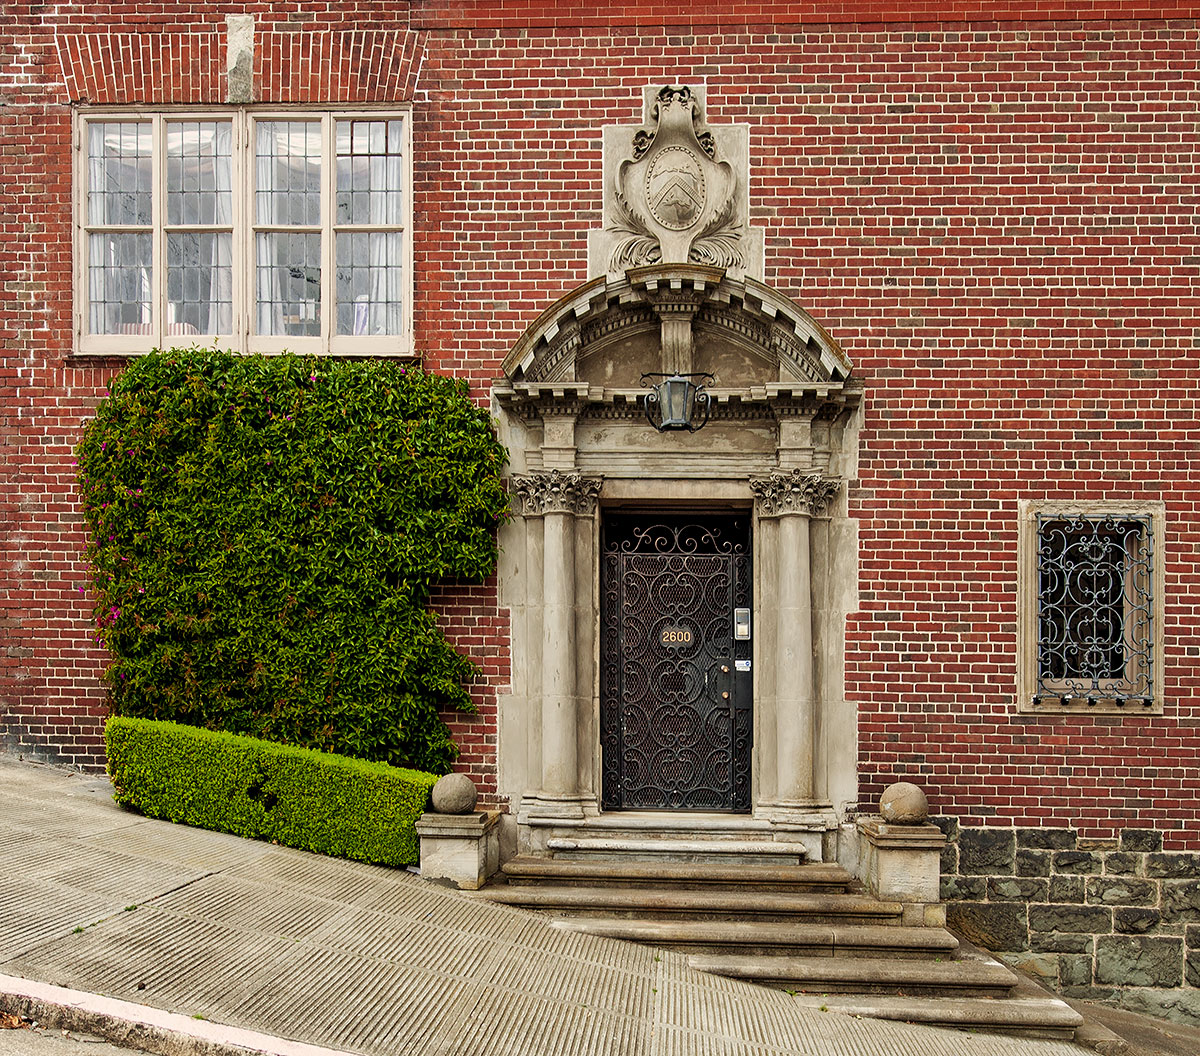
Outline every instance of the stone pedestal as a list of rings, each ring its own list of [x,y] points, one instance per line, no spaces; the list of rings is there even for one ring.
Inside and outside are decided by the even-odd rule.
[[[926,905],[927,910],[933,908],[940,898],[940,859],[947,837],[935,826],[929,823],[912,825],[887,823],[877,816],[858,820],[860,876],[874,896],[882,900]],[[922,923],[935,923],[934,919],[924,919]],[[926,918],[931,915],[927,912],[921,915]]]
[[[416,822],[416,830],[420,838],[421,877],[462,889],[475,890],[483,886],[500,866],[500,811],[491,810],[462,815],[426,813]]]

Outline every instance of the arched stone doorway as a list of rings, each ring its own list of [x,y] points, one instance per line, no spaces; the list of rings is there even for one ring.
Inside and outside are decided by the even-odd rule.
[[[500,699],[500,791],[511,799],[521,850],[543,850],[550,840],[621,828],[715,831],[803,843],[811,858],[829,858],[843,811],[856,802],[855,715],[844,699],[842,669],[845,615],[856,607],[856,525],[845,516],[845,482],[854,478],[860,389],[840,348],[800,307],[762,283],[697,264],[659,264],[589,281],[545,311],[511,352],[492,391],[503,438],[510,449],[515,518],[502,528],[501,597],[512,613],[512,693]],[[726,802],[679,794],[649,810],[643,797],[632,810],[605,783],[614,741],[602,729],[602,708],[614,706],[602,673],[602,541],[607,526],[639,514],[662,523],[724,516],[744,519],[752,568],[750,638],[735,654],[710,653],[704,671],[736,665],[752,707],[744,717],[751,730],[747,791]],[[654,371],[709,372],[713,407],[708,425],[697,433],[658,433],[645,421],[641,374]]]

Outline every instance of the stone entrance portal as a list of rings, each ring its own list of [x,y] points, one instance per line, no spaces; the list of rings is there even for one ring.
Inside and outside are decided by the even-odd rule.
[[[642,125],[605,128],[603,226],[589,235],[590,279],[546,310],[513,348],[493,389],[494,405],[511,459],[515,518],[501,529],[500,597],[512,615],[512,693],[499,699],[500,791],[515,808],[508,835],[528,851],[622,826],[802,841],[810,858],[828,855],[844,810],[857,802],[855,716],[843,697],[842,658],[846,615],[857,607],[855,524],[846,517],[844,481],[855,478],[860,391],[842,349],[797,304],[763,283],[763,234],[750,224],[748,127],[705,124],[703,85],[646,87]],[[646,510],[672,531],[697,511],[734,518],[753,565],[700,574],[676,544],[641,565],[612,551]],[[711,416],[700,432],[657,432],[645,420],[642,375],[708,373]],[[700,623],[730,628],[729,608],[748,608],[753,637],[731,642],[706,628],[699,641],[663,640],[663,633],[701,636]],[[727,583],[719,599],[681,600],[686,575]],[[674,568],[671,600],[653,576]]]
[[[603,810],[749,811],[751,806],[752,662],[750,625],[751,585],[749,513],[720,516],[645,514],[606,516],[603,523],[601,567],[600,699]]]

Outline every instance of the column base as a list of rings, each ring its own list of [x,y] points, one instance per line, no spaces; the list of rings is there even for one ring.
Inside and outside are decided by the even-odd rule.
[[[578,794],[559,794],[541,791],[526,794],[522,799],[517,821],[523,825],[532,824],[542,820],[556,820],[575,821],[585,818],[584,802],[588,797]]]

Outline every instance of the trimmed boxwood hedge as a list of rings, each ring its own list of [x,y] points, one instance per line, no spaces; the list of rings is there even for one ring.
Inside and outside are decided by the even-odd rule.
[[[105,726],[109,771],[117,801],[148,816],[334,856],[394,866],[418,863],[420,850],[414,824],[425,810],[437,775],[167,722],[111,716]]]
[[[114,379],[78,447],[80,485],[96,605],[97,638],[111,650],[109,709],[115,714],[172,721],[436,772],[447,773],[458,751],[440,714],[449,709],[475,710],[465,687],[477,669],[449,645],[428,606],[431,586],[446,578],[478,580],[495,570],[496,526],[508,507],[500,476],[506,457],[488,414],[469,399],[466,383],[391,361],[349,361],[296,356],[237,356],[220,350],[195,348],[152,353],[133,361]]]

